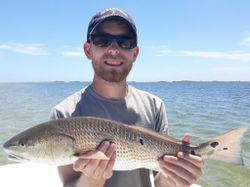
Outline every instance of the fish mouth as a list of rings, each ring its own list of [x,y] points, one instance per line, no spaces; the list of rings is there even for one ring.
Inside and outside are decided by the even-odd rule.
[[[28,161],[29,160],[25,158],[18,155],[16,155],[12,153],[13,154],[8,154],[8,159],[13,161],[20,162]]]
[[[22,157],[12,154],[13,155],[8,155],[8,159],[11,160],[18,162],[24,162],[22,161],[27,160]]]
[[[24,162],[29,160],[26,158],[11,152],[7,150],[4,151],[7,153],[7,158],[10,160],[18,162]]]

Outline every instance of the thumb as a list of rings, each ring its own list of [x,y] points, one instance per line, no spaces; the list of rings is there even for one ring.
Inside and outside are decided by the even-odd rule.
[[[184,142],[190,142],[191,140],[191,134],[187,133],[185,133],[182,140]]]

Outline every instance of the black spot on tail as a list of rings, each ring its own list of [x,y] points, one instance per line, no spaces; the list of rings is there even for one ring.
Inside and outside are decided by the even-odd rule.
[[[218,146],[220,144],[217,142],[212,142],[210,145],[214,148]]]
[[[228,150],[228,148],[226,147],[224,148],[222,149],[224,150]]]

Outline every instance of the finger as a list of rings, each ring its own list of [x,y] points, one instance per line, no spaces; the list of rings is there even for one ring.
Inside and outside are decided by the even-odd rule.
[[[197,166],[199,164],[196,165],[189,161],[178,157],[170,156],[166,156],[165,154],[164,158],[163,158],[166,163],[170,163],[174,165],[179,168],[176,170],[180,170],[179,172],[183,174],[183,175],[187,175],[188,179],[190,176],[188,175],[192,175],[191,178],[195,178],[195,179],[202,175],[202,168]],[[185,172],[186,171],[188,172]]]
[[[170,167],[166,167],[166,165],[163,160],[160,160],[159,163],[160,167],[160,171],[163,175],[168,177],[168,180],[175,184],[174,186],[183,187],[187,187],[191,185],[191,183],[187,181],[183,178],[179,176],[176,172],[174,172],[170,169],[168,168]]]
[[[203,168],[204,166],[204,161],[201,157],[190,154],[187,154],[182,152],[178,152],[177,155],[178,157],[183,159],[187,161],[192,163],[194,165],[200,168]]]
[[[164,156],[164,161],[169,162],[178,166],[181,167],[185,168],[187,170],[195,176],[200,176],[202,173],[203,162],[201,158],[199,157],[188,154],[183,154],[181,151],[179,154],[178,152],[178,157],[170,156]],[[190,160],[189,156],[192,157]],[[183,158],[187,157],[186,158],[186,159]],[[193,160],[194,159],[196,160]]]
[[[166,169],[166,170],[170,171],[174,174],[181,178],[187,182],[190,183],[190,184],[195,182],[196,181],[196,177],[191,173],[183,167],[182,167],[178,165],[173,164],[173,163],[162,161],[161,166],[161,167]]]
[[[113,170],[113,168],[116,158],[116,152],[114,151],[112,155],[110,160],[106,166],[105,170],[108,172]]]
[[[110,178],[113,174],[113,169],[116,157],[116,153],[114,151],[113,155],[112,155],[110,160],[107,165],[103,175],[105,179],[106,179]]]
[[[89,177],[93,177],[95,171],[97,167],[101,160],[93,159],[92,158],[86,166],[83,172],[85,172],[83,173]],[[105,143],[104,141],[98,149],[99,150],[104,153],[106,152],[109,146],[109,142],[105,141]]]
[[[190,142],[191,140],[191,134],[187,133],[185,133],[182,140],[184,142]]]
[[[112,157],[112,156],[115,151],[115,144],[113,143],[111,143],[107,149],[105,153],[105,154],[109,159],[109,160],[102,160],[100,161],[98,166],[99,170],[103,170],[104,171],[106,167],[106,166],[109,162],[111,157]]]
[[[116,150],[116,147],[114,143],[111,143],[106,152],[107,153],[105,153],[108,158],[112,158],[111,157]]]
[[[101,160],[96,168],[97,169],[93,172],[96,174],[94,174],[97,178],[102,176],[103,178],[103,175],[109,162],[110,162],[110,159],[108,160]],[[107,150],[106,149],[105,155],[109,158],[111,158],[112,155],[115,151],[115,144],[113,143],[111,143]]]

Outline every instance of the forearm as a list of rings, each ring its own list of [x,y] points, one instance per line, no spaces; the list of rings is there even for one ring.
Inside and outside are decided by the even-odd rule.
[[[92,178],[88,177],[83,174],[82,174],[77,178],[75,178],[67,182],[64,186],[65,187],[103,187],[105,182],[105,180],[104,179],[96,180]]]

